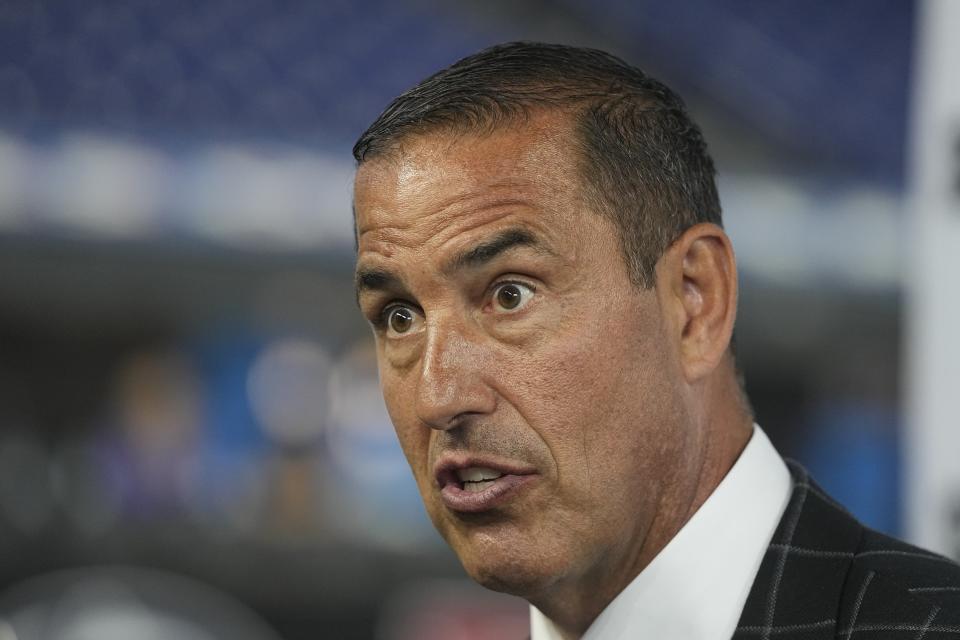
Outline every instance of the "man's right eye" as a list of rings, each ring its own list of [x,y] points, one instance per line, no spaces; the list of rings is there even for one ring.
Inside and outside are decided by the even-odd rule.
[[[388,337],[401,337],[410,334],[417,330],[422,323],[422,319],[419,313],[408,306],[400,305],[393,305],[384,310],[384,322]]]

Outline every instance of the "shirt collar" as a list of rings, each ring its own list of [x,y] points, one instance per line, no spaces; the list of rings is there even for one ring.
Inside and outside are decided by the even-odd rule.
[[[790,497],[792,486],[789,470],[760,427],[756,425],[750,440],[736,462],[715,490],[677,534],[636,578],[605,608],[585,633],[582,640],[613,640],[621,638],[645,638],[699,640],[726,640],[732,636],[760,564]],[[560,640],[562,636],[550,620],[531,605],[531,640]]]

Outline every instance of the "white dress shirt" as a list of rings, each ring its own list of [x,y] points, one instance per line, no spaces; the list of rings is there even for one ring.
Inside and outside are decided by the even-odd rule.
[[[654,639],[659,640],[729,640],[733,634],[760,564],[790,498],[793,487],[789,470],[760,427],[755,425],[752,437],[736,462],[714,491],[677,534],[636,578],[604,609],[584,634],[582,640]],[[531,640],[561,640],[562,636],[552,622],[537,609],[531,606]]]

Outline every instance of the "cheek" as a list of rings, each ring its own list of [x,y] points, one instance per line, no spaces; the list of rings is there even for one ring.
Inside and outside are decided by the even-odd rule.
[[[557,464],[561,482],[575,482],[584,492],[608,491],[610,482],[627,489],[622,478],[632,477],[643,483],[655,482],[654,463],[669,445],[672,426],[678,418],[676,396],[671,383],[671,369],[656,315],[633,312],[629,309],[614,308],[600,310],[544,340],[519,369],[513,399],[549,447]]]
[[[394,427],[401,447],[419,486],[425,479],[428,462],[429,438],[431,430],[421,425],[415,415],[413,405],[409,400],[411,396],[404,377],[395,373],[381,373],[381,387],[389,417]]]

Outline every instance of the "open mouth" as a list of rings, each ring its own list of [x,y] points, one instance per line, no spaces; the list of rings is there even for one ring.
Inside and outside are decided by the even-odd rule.
[[[524,468],[508,468],[498,465],[476,464],[465,461],[449,461],[438,468],[437,479],[442,501],[450,509],[457,512],[476,513],[502,506],[517,496],[519,490],[536,479],[537,475],[532,470]]]
[[[469,468],[457,470],[456,474],[464,491],[475,493],[480,492],[489,487],[492,487],[497,479],[501,478],[504,474],[496,470],[484,467],[469,467]]]

